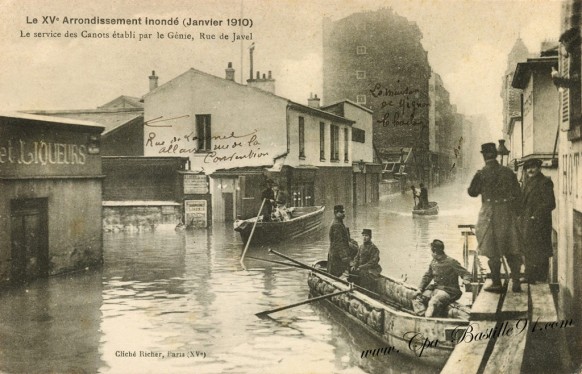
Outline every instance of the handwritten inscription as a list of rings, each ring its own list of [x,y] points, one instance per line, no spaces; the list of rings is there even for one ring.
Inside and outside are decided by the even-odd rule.
[[[418,110],[429,107],[430,103],[418,98],[421,93],[419,89],[406,86],[405,87],[392,89],[386,87],[379,83],[376,83],[373,88],[369,90],[370,94],[374,97],[383,99],[380,105],[381,118],[376,121],[384,127],[393,126],[420,126],[424,125],[426,121],[419,117]]]
[[[85,165],[87,149],[85,145],[72,144],[66,143],[57,143],[41,141],[29,142],[20,139],[16,141],[9,140],[7,144],[0,147],[0,164],[22,164],[26,165],[35,164],[45,165],[52,164],[62,164],[73,165],[78,164]]]
[[[185,155],[201,153],[205,153],[202,163],[211,164],[243,160],[254,159],[268,156],[270,152],[261,151],[261,143],[256,129],[250,133],[240,134],[233,131],[227,134],[221,134],[208,137],[199,137],[193,132],[179,136],[163,137],[154,131],[150,132],[146,141],[146,147],[157,149],[157,153],[167,155]]]

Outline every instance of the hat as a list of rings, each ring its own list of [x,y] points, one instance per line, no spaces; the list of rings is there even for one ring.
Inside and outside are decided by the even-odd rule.
[[[444,252],[445,247],[443,242],[442,241],[438,239],[434,239],[431,243],[431,250],[434,252]]]
[[[495,143],[485,143],[481,145],[481,153],[492,153],[497,154],[497,151]]]
[[[345,210],[343,205],[335,205],[334,208],[334,213],[340,212],[344,212]]]
[[[362,234],[363,235],[367,235],[371,237],[372,235],[372,230],[370,229],[363,229]]]
[[[541,167],[543,161],[537,158],[533,158],[525,161],[523,166],[525,170],[526,169],[529,167]]]

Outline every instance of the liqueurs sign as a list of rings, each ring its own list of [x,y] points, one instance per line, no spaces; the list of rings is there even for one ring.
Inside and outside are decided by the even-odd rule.
[[[63,165],[73,165],[77,164],[84,165],[86,160],[87,148],[85,145],[81,145],[66,143],[59,143],[40,141],[28,142],[21,139],[16,140],[14,139],[0,145],[0,164],[18,164],[31,165],[29,164],[52,165],[56,164]]]

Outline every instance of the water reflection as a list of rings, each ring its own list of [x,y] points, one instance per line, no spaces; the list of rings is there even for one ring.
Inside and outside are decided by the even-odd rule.
[[[18,288],[2,290],[0,298],[0,371],[8,373],[86,372],[97,372],[102,365],[99,350],[102,292],[100,272],[87,271],[64,277],[54,277],[47,280],[40,280]]]
[[[434,372],[435,368],[425,368],[417,361],[394,355],[361,359],[361,351],[383,346],[366,332],[346,322],[341,315],[319,304],[311,304],[275,313],[272,319],[258,319],[254,313],[308,299],[307,272],[298,269],[249,259],[245,261],[248,271],[242,271],[239,261],[244,245],[230,225],[215,225],[207,230],[104,234],[104,266],[101,272],[85,272],[65,277],[39,281],[28,286],[3,292],[0,296],[0,369],[9,373],[32,372],[173,373],[305,373],[419,373]],[[477,205],[462,199],[452,190],[443,189],[430,192],[440,202],[441,211],[438,217],[412,217],[410,195],[384,197],[376,207],[361,207],[350,212],[346,222],[354,238],[361,242],[361,229],[370,228],[374,231],[373,240],[381,251],[381,264],[385,273],[397,277],[407,277],[409,283],[417,284],[430,260],[427,243],[437,237],[445,241],[449,255],[462,260],[462,243],[458,223],[474,223]],[[329,217],[321,231],[297,241],[275,245],[270,247],[309,265],[327,256]],[[267,246],[250,246],[246,255],[281,260],[267,252]],[[170,357],[168,352],[181,353],[191,357]],[[124,356],[128,352],[139,357]],[[158,353],[164,357],[149,357]]]

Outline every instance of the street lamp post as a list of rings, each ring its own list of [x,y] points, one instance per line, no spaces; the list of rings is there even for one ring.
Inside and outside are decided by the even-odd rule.
[[[501,164],[503,167],[504,163],[504,157],[509,155],[510,152],[505,145],[505,141],[504,139],[500,139],[499,141],[499,145],[497,149],[498,154],[501,156]]]

